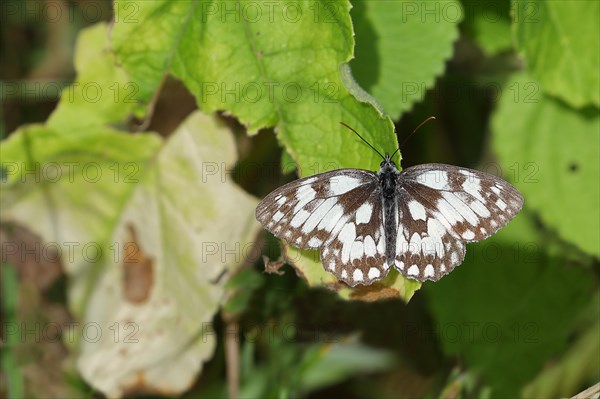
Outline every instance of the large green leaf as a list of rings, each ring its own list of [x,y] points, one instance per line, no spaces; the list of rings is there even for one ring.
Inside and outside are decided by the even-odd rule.
[[[521,387],[538,373],[549,358],[560,353],[567,347],[575,316],[574,310],[584,306],[592,297],[592,284],[589,275],[579,269],[567,266],[564,257],[551,256],[544,252],[544,243],[529,215],[521,213],[500,232],[486,241],[473,245],[469,245],[465,262],[450,275],[438,282],[424,287],[436,322],[435,331],[445,353],[457,357],[466,364],[467,368],[482,375],[486,384],[492,388],[492,397],[517,397]],[[514,363],[518,358],[518,368]]]
[[[159,137],[151,134],[132,136],[102,128],[86,129],[77,133],[40,126],[31,126],[15,133],[2,146],[2,165],[7,174],[0,198],[3,221],[19,223],[40,234],[46,242],[60,250],[71,283],[70,306],[81,322],[79,370],[89,383],[108,396],[117,397],[132,389],[175,394],[187,389],[193,382],[204,361],[212,355],[216,339],[209,325],[223,298],[227,275],[243,262],[252,247],[252,241],[259,228],[252,214],[257,201],[222,176],[218,168],[231,169],[235,160],[235,147],[231,134],[212,117],[195,112],[163,145]]]
[[[358,130],[373,144],[384,143],[394,149],[396,141],[391,121],[380,114],[372,103],[358,101],[348,90],[341,79],[340,66],[351,60],[354,43],[348,1],[334,2],[319,0],[271,2],[192,1],[145,0],[141,1],[120,1],[116,3],[116,14],[122,15],[135,8],[135,21],[116,20],[112,36],[115,52],[127,71],[147,89],[147,98],[166,72],[179,78],[195,96],[200,107],[206,111],[224,110],[232,114],[248,127],[250,134],[266,127],[275,126],[280,141],[303,172],[311,169],[321,171],[347,166],[375,169],[379,162],[377,155],[337,122],[344,121]]]
[[[562,99],[575,107],[581,107],[592,104],[600,107],[600,51],[600,2],[594,0],[574,1],[552,0],[554,1],[534,0],[532,1],[513,1],[513,21],[515,44],[525,57],[529,71],[543,86],[544,91]]]
[[[357,1],[352,13],[356,34],[356,58],[350,63],[357,80],[367,92],[373,95],[393,119],[398,119],[403,112],[410,110],[414,103],[423,100],[426,91],[432,87],[437,76],[441,75],[445,68],[445,63],[453,54],[453,43],[458,37],[458,23],[462,21],[463,13],[460,2],[453,0],[447,0],[432,2],[416,2],[407,0],[395,1]]]
[[[563,239],[596,256],[600,256],[600,232],[598,228],[600,213],[598,202],[600,195],[600,117],[595,109],[576,111],[562,103],[539,92],[539,83],[524,75],[519,75],[507,83],[496,113],[493,118],[493,145],[500,162],[500,171],[514,182],[524,195],[526,206],[538,212],[544,223],[556,230]]]

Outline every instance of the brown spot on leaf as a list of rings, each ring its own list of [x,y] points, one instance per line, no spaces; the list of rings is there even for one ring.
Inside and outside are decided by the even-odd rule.
[[[337,292],[342,290],[349,289],[349,299],[367,302],[373,302],[398,298],[401,298],[401,293],[396,289],[383,284],[379,282],[375,282],[368,286],[360,285],[353,287],[351,287],[344,283],[337,281],[339,282],[325,284],[326,288],[332,291]]]
[[[154,393],[147,385],[145,375],[143,372],[137,372],[131,383],[123,389],[123,396],[128,397],[138,395],[145,393],[149,394]]]
[[[130,236],[124,244],[123,249],[124,254],[123,265],[124,272],[123,277],[123,294],[126,300],[133,303],[142,303],[147,301],[151,291],[154,281],[154,274],[153,259],[146,256],[143,252],[137,241],[135,230],[132,224],[128,228]]]
[[[398,298],[401,296],[398,290],[384,285],[379,283],[373,283],[372,285],[366,286],[358,286],[353,289],[349,297],[354,300],[359,300],[367,302],[372,302],[391,299]]]

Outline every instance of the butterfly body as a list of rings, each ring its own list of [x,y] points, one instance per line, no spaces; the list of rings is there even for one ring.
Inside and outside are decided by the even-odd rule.
[[[431,280],[436,281],[462,263],[465,253],[465,242],[478,241],[488,237],[506,224],[522,207],[524,197],[512,186],[498,177],[469,169],[443,164],[425,164],[408,168],[400,172],[390,157],[386,154],[378,172],[356,169],[340,169],[297,180],[280,187],[265,197],[257,206],[256,217],[262,225],[276,236],[301,249],[320,249],[323,268],[351,286],[362,284],[367,285],[384,277],[393,266],[405,277],[421,281]]]
[[[396,198],[397,192],[397,182],[400,172],[387,153],[384,160],[380,165],[380,169],[378,174],[382,199],[382,204],[384,216],[384,220],[395,220],[398,209]],[[389,267],[395,256],[395,245],[397,233],[397,227],[396,223],[384,223],[385,238],[386,244],[386,261]]]

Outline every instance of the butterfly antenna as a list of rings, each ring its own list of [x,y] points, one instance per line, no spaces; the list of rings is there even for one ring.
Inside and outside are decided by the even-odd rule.
[[[402,143],[398,148],[392,155],[391,157],[402,148],[411,137],[416,133],[418,129],[424,125],[424,124],[433,119],[437,119],[433,116],[430,116],[418,125],[408,137],[406,137]]]
[[[339,121],[340,124],[353,132],[370,147],[379,155],[385,160],[385,157],[375,148],[365,139],[354,129],[348,125],[343,122]]]

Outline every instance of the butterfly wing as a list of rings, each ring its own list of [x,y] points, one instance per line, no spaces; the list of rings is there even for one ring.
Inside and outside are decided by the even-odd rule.
[[[359,206],[361,201],[365,201],[374,187],[376,176],[373,172],[356,169],[340,169],[297,180],[287,184],[273,191],[260,202],[256,209],[256,218],[265,228],[276,236],[301,249],[318,249],[327,241],[338,221]]]
[[[396,247],[395,266],[404,276],[421,281],[430,280],[436,281],[462,263],[465,253],[464,242],[478,241],[487,238],[504,226],[519,212],[523,204],[523,197],[516,188],[496,176],[469,169],[440,164],[425,164],[405,169],[398,177],[397,191],[398,195],[398,233]]]
[[[385,240],[383,230],[381,195],[377,175],[369,171],[354,169],[341,169],[294,181],[272,192],[260,202],[256,210],[256,217],[262,225],[276,236],[301,249],[321,249],[321,261],[325,269],[352,287],[359,283],[367,284],[386,275],[388,268],[385,255]]]

